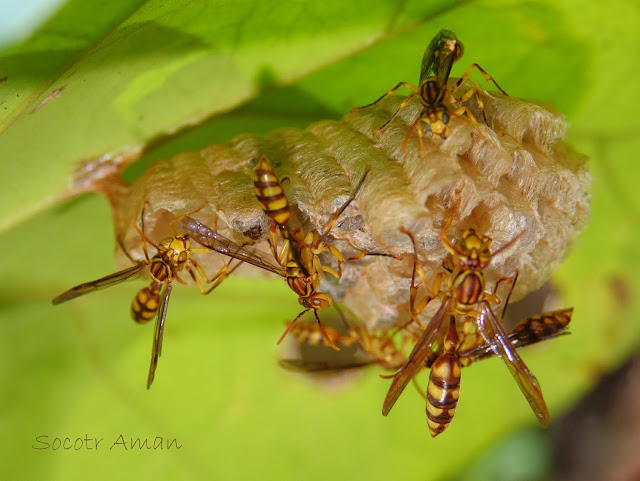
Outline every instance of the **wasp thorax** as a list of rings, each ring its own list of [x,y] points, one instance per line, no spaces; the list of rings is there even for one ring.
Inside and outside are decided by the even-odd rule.
[[[444,98],[446,92],[442,90],[435,78],[430,78],[423,83],[420,87],[420,100],[423,105],[428,108],[436,104],[440,104]]]
[[[166,258],[156,255],[151,259],[150,268],[150,274],[153,281],[161,283],[171,276],[171,264],[167,262]]]
[[[286,279],[289,286],[296,294],[302,298],[306,298],[308,296],[313,292],[314,288],[312,284],[307,281],[305,277],[301,277],[291,276]]]

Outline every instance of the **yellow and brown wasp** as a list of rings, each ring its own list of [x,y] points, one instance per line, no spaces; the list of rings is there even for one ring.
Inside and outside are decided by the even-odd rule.
[[[454,269],[446,280],[444,272],[437,276],[430,291],[424,272],[419,265],[417,247],[414,237],[409,231],[403,230],[410,238],[413,244],[415,258],[410,291],[410,305],[413,321],[420,325],[418,315],[430,301],[437,297],[441,299],[441,304],[421,334],[406,362],[395,375],[384,402],[382,413],[387,415],[406,386],[423,367],[431,362],[430,380],[427,389],[427,421],[432,437],[443,432],[451,421],[458,401],[461,366],[473,360],[495,355],[502,358],[543,427],[549,424],[549,413],[537,380],[517,353],[516,348],[538,340],[529,333],[538,331],[544,339],[545,330],[539,326],[548,327],[552,321],[564,325],[568,324],[573,309],[557,311],[528,319],[512,334],[517,338],[517,342],[509,337],[492,309],[491,303],[497,304],[501,302],[496,293],[501,281],[509,280],[514,284],[517,277],[497,280],[493,293],[484,292],[484,270],[495,256],[517,241],[519,235],[492,253],[490,249],[491,239],[471,229],[464,231],[458,243],[454,244],[445,234],[453,219],[453,214],[443,225],[440,236],[444,246],[452,256]],[[416,304],[418,289],[415,276],[420,277],[427,293],[426,297]]]
[[[208,278],[201,265],[190,256],[195,253],[209,253],[208,249],[191,247],[189,235],[177,235],[174,231],[174,236],[166,239],[157,244],[144,233],[144,208],[141,219],[141,227],[132,222],[132,226],[140,236],[142,249],[145,257],[142,261],[134,260],[121,243],[121,248],[134,264],[132,266],[99,279],[81,284],[70,289],[54,298],[51,302],[56,305],[86,294],[118,284],[126,280],[148,275],[152,278],[149,286],[142,288],[135,297],[131,306],[131,315],[136,323],[145,323],[156,317],[151,359],[146,388],[149,389],[154,379],[159,356],[161,355],[165,320],[170,296],[174,281],[187,284],[180,276],[181,271],[186,271],[191,277],[202,294],[208,294],[236,269],[240,262],[232,266],[227,262],[212,278]],[[155,248],[157,252],[150,258],[148,253],[147,244]],[[207,289],[204,284],[213,284]]]
[[[364,183],[368,172],[363,176],[355,190],[345,202],[331,217],[321,234],[315,229],[305,233],[300,222],[292,213],[284,190],[273,168],[266,157],[261,156],[254,173],[254,186],[257,198],[264,212],[273,222],[275,226],[272,230],[271,247],[276,263],[269,260],[262,254],[242,248],[194,219],[187,217],[183,220],[183,226],[186,232],[205,247],[252,264],[283,277],[289,286],[298,296],[299,303],[305,308],[292,322],[279,339],[279,344],[299,319],[309,311],[313,312],[324,337],[332,348],[339,349],[331,340],[318,316],[317,311],[331,306],[333,301],[330,295],[319,290],[322,273],[326,272],[339,279],[342,275],[342,264],[369,255],[389,256],[389,254],[361,252],[346,259],[338,249],[325,240],[343,212],[355,198]],[[320,262],[319,256],[326,248],[337,260],[338,266],[337,270]],[[285,241],[282,249],[278,252],[276,233],[276,226]]]
[[[405,108],[414,97],[418,96],[423,109],[421,114],[408,131],[402,145],[402,153],[406,150],[407,144],[414,130],[417,130],[420,144],[420,156],[424,149],[423,138],[425,129],[421,126],[424,122],[426,130],[444,139],[449,135],[449,123],[451,116],[461,117],[465,115],[473,124],[477,123],[471,111],[464,105],[454,109],[453,104],[459,104],[475,96],[479,108],[483,110],[484,106],[476,88],[472,88],[466,91],[460,98],[456,98],[453,94],[469,77],[475,68],[479,70],[487,81],[492,82],[503,94],[508,95],[504,91],[487,72],[476,63],[472,64],[453,86],[449,87],[449,77],[453,64],[463,55],[463,45],[452,31],[442,29],[430,42],[423,56],[420,79],[418,87],[405,81],[401,82],[372,103],[357,109],[362,109],[374,105],[387,96],[392,96],[402,85],[412,92],[399,106],[393,115],[380,127],[372,132],[376,136],[394,119],[401,109]]]
[[[363,326],[350,326],[348,332],[342,336],[337,330],[327,326],[326,331],[334,343],[346,347],[357,346],[363,355],[355,355],[352,359],[334,360],[327,358],[320,360],[298,359],[280,359],[279,364],[287,370],[310,373],[343,371],[376,364],[387,370],[396,371],[406,363],[406,343],[418,338],[420,334],[402,332],[400,349],[394,339],[397,330],[371,333]],[[453,344],[445,342],[438,348],[433,344],[428,351],[422,367],[432,370],[426,395],[422,393],[428,403],[427,412],[432,418],[436,409],[446,410],[446,418],[433,420],[429,416],[427,422],[433,437],[444,431],[451,420],[457,404],[459,384],[459,375],[452,381],[443,371],[453,364],[458,372],[461,367],[466,367],[476,361],[492,357],[497,355],[492,343],[485,341],[479,332],[466,334],[464,345],[457,344],[457,350],[453,349]],[[570,322],[573,309],[569,308],[546,313],[521,320],[510,332],[508,340],[513,348],[518,349],[565,334]],[[299,343],[310,345],[328,344],[315,324],[301,323],[292,328],[291,333]],[[448,337],[455,336],[451,332],[447,332]],[[384,378],[394,377],[380,375]]]
[[[339,371],[377,364],[384,369],[393,371],[399,369],[406,360],[406,345],[413,338],[412,334],[402,333],[401,348],[397,347],[394,337],[397,331],[392,330],[384,332],[369,332],[364,325],[350,325],[346,334],[342,335],[335,329],[329,326],[325,326],[325,330],[329,338],[334,344],[346,347],[357,346],[363,355],[350,359],[334,361],[330,359],[319,361],[314,361],[302,359],[280,359],[280,365],[289,370],[305,372]],[[307,323],[299,323],[292,327],[290,332],[300,344],[315,346],[320,345],[330,346],[317,324]]]

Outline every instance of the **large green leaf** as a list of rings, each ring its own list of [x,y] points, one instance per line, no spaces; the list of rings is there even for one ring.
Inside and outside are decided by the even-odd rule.
[[[341,58],[345,58],[373,43],[387,27],[403,28],[442,8],[435,4],[401,17],[390,24],[397,6],[392,2],[378,2],[372,5],[340,2],[311,2],[283,4],[277,7],[267,2],[244,1],[224,2],[149,1],[130,11],[138,2],[106,4],[100,7],[108,19],[89,29],[78,27],[81,16],[101,16],[101,11],[86,11],[86,2],[74,0],[54,21],[56,36],[51,33],[52,27],[32,40],[7,51],[0,59],[4,112],[0,122],[0,159],[5,159],[4,177],[13,189],[3,190],[0,199],[5,208],[0,219],[0,230],[5,229],[26,216],[63,197],[71,185],[71,175],[78,162],[98,158],[117,158],[135,155],[147,144],[185,127],[199,123],[213,114],[230,110],[265,91],[292,82]],[[91,42],[74,40],[85,33]]]
[[[165,142],[127,172],[131,180],[154,158],[201,147],[243,132],[263,132],[281,126],[301,126],[322,118],[338,118],[354,105],[363,105],[400,80],[416,81],[425,44],[442,27],[453,29],[465,44],[465,55],[453,74],[460,74],[469,62],[478,61],[511,95],[554,102],[569,117],[573,145],[590,156],[594,177],[592,222],[555,278],[563,306],[576,306],[571,336],[529,349],[523,355],[542,384],[553,418],[560,416],[580,394],[633,350],[638,342],[638,248],[640,197],[637,193],[638,118],[631,98],[638,98],[637,65],[639,8],[631,3],[511,2],[434,7],[422,2],[372,3],[308,2],[277,6],[270,2],[180,5],[167,1],[92,13],[96,23],[71,14],[58,31],[81,32],[83,41],[64,48],[53,35],[41,36],[32,59],[15,46],[13,74],[0,87],[34,96],[30,102],[12,104],[0,145],[4,177],[1,251],[5,253],[0,301],[3,451],[2,479],[66,479],[84,473],[92,478],[221,479],[324,479],[328,476],[364,479],[441,479],[458,471],[495,440],[521,426],[533,426],[536,420],[504,367],[495,359],[464,369],[460,404],[452,427],[435,441],[429,438],[424,421],[424,402],[409,389],[387,419],[379,415],[388,381],[379,380],[375,368],[351,385],[332,392],[277,370],[275,342],[286,320],[297,313],[297,303],[282,281],[229,280],[207,298],[186,289],[175,289],[169,311],[164,350],[152,391],[144,390],[153,327],[134,325],[128,318],[128,306],[140,285],[130,282],[53,309],[48,300],[73,284],[113,271],[113,234],[106,200],[93,196],[82,197],[17,224],[20,219],[64,196],[77,160],[131,150],[217,112],[230,111]],[[176,437],[183,447],[178,451],[124,452],[121,446],[109,449],[120,433],[126,437]],[[38,435],[105,438],[98,451],[33,450]],[[51,90],[67,84],[65,91],[33,114],[29,113]]]

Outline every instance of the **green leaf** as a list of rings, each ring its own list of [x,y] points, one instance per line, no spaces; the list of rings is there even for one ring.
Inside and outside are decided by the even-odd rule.
[[[553,419],[559,417],[590,386],[632,352],[639,339],[638,289],[640,196],[637,188],[638,116],[632,99],[639,97],[637,53],[640,9],[632,3],[514,2],[428,5],[424,2],[282,2],[187,3],[151,2],[95,5],[87,15],[83,2],[71,2],[32,39],[0,55],[2,110],[0,145],[3,173],[0,251],[4,252],[0,300],[0,368],[3,439],[3,479],[66,479],[82,471],[99,480],[120,477],[230,479],[326,479],[327,475],[363,479],[442,479],[458,472],[496,440],[522,426],[535,426],[535,418],[505,368],[495,358],[464,369],[460,403],[452,427],[434,441],[427,436],[422,399],[409,388],[387,419],[379,415],[387,385],[372,368],[353,383],[330,391],[278,370],[276,341],[286,320],[297,314],[298,304],[282,281],[230,279],[208,297],[176,287],[169,310],[163,353],[153,389],[144,390],[153,326],[137,326],[128,319],[129,305],[140,283],[127,283],[54,308],[49,299],[73,285],[112,272],[113,233],[107,201],[92,194],[52,208],[68,191],[77,161],[154,146],[126,175],[133,180],[152,159],[202,147],[244,132],[264,132],[280,126],[304,126],[321,118],[340,118],[350,107],[371,101],[400,80],[416,81],[425,45],[440,28],[452,28],[465,45],[465,55],[452,74],[458,76],[471,61],[480,63],[511,95],[553,102],[569,117],[571,139],[577,149],[588,154],[594,176],[592,221],[554,280],[561,294],[558,306],[576,306],[570,336],[527,349],[522,355],[542,385]],[[104,438],[98,451],[32,450],[39,435]],[[121,446],[109,449],[118,436],[178,438],[180,451],[123,452]],[[30,113],[51,91],[64,86],[62,94]],[[171,137],[165,136],[216,114],[210,121]]]
[[[292,83],[307,74],[367,47],[390,27],[397,29],[421,21],[422,16],[444,7],[433,5],[389,23],[397,7],[393,2],[378,2],[371,6],[341,2],[288,3],[275,7],[270,3],[243,0],[231,3],[223,1],[202,2],[158,1],[138,2],[105,4],[96,11],[88,11],[85,2],[74,0],[31,41],[8,50],[0,58],[0,78],[6,78],[0,86],[5,98],[0,126],[0,158],[6,159],[4,176],[12,188],[0,193],[0,201],[5,207],[0,219],[1,231],[66,195],[72,186],[72,173],[79,162],[99,158],[133,157],[148,144],[218,113],[228,111],[267,90]],[[82,28],[78,19],[89,16],[102,18],[93,28]]]

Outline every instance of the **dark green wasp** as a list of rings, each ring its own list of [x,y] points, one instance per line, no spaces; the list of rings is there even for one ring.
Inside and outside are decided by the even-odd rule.
[[[508,95],[504,91],[487,72],[476,63],[472,64],[453,86],[449,87],[449,76],[453,65],[462,55],[464,50],[463,45],[452,31],[443,29],[432,39],[423,56],[419,86],[414,85],[407,82],[401,82],[372,103],[361,108],[372,106],[387,96],[392,95],[403,85],[412,92],[385,124],[375,130],[373,134],[378,135],[414,97],[418,96],[423,108],[422,112],[409,130],[402,144],[402,152],[406,150],[407,143],[414,130],[418,131],[421,155],[424,148],[423,139],[425,128],[443,139],[447,138],[449,134],[449,123],[451,116],[461,117],[465,115],[473,124],[477,123],[471,111],[465,106],[453,108],[454,104],[460,104],[474,96],[481,110],[484,106],[476,88],[469,89],[461,97],[456,98],[454,93],[469,77],[475,68],[479,70],[487,81],[491,81],[503,94]]]

